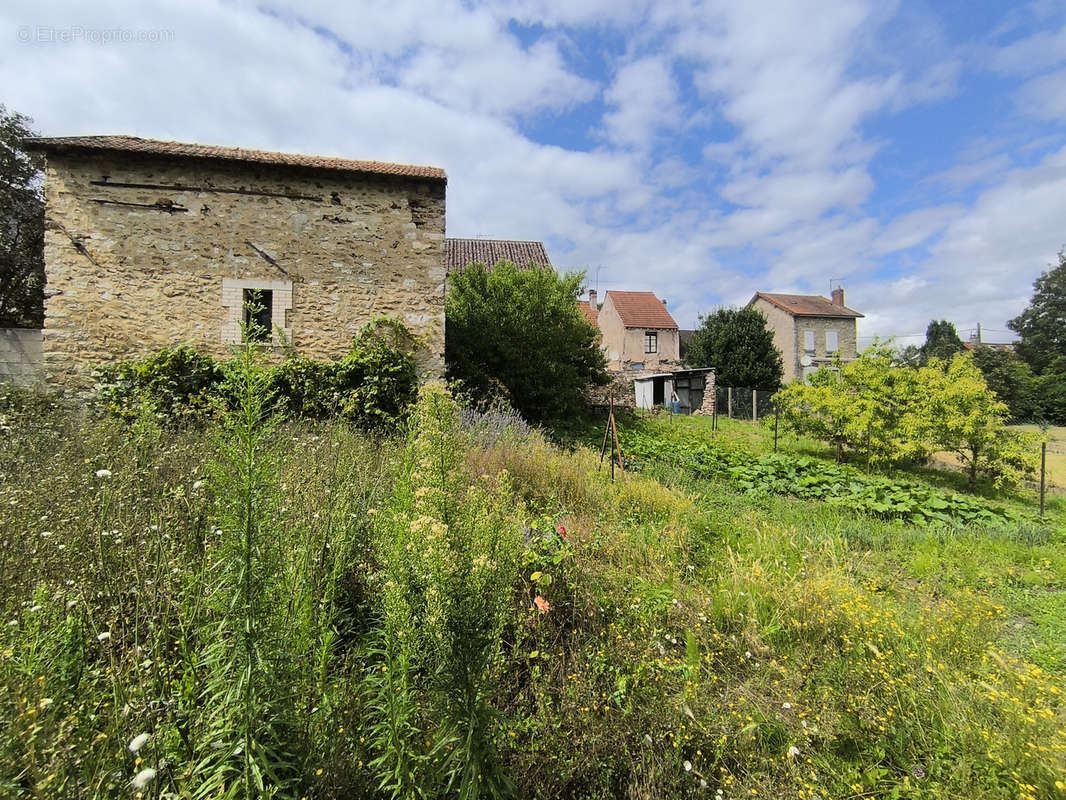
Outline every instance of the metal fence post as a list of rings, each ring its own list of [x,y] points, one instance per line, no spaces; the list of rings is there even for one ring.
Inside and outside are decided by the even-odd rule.
[[[727,417],[732,419],[733,403],[733,391],[732,387],[727,387]]]
[[[758,398],[757,389],[752,389],[752,421],[757,424],[758,418],[758,413],[757,406]]]
[[[1045,481],[1046,469],[1046,442],[1041,442],[1041,463],[1040,486],[1040,516],[1042,520],[1045,512],[1045,495],[1046,485]]]

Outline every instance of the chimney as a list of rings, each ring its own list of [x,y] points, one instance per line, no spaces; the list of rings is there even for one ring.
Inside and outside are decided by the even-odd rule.
[[[667,306],[667,301],[666,299],[662,299],[662,304],[663,302],[664,307]]]
[[[597,309],[597,291],[594,289],[589,289],[588,293],[589,297],[589,303],[590,309],[595,310]]]
[[[842,287],[839,286],[831,291],[831,302],[835,305],[842,307],[845,305],[844,298],[844,291]]]

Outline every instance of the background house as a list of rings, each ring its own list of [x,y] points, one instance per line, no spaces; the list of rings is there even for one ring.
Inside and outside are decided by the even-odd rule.
[[[596,316],[608,362],[608,368],[614,371],[664,370],[679,365],[679,348],[678,325],[668,311],[665,303],[650,292],[610,291],[606,293],[603,304]],[[590,311],[596,307],[596,292],[590,290],[588,303]]]
[[[88,386],[91,365],[186,342],[208,353],[224,354],[231,343],[239,341],[247,300],[262,303],[267,345],[287,345],[312,358],[342,357],[360,326],[381,314],[401,320],[427,343],[422,372],[435,376],[443,373],[445,175],[442,169],[149,140],[121,135],[31,139],[27,146],[45,152],[47,301],[43,339],[43,372],[51,384]]]
[[[783,359],[783,382],[787,383],[798,378],[804,379],[821,367],[832,363],[836,353],[845,362],[857,359],[857,333],[856,320],[864,315],[845,306],[843,288],[839,287],[832,291],[832,300],[819,296],[784,294],[756,293],[747,306],[760,310],[766,318],[769,329],[773,331],[775,346],[781,351]]]

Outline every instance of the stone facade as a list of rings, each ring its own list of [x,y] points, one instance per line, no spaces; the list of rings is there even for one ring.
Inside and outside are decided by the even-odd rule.
[[[18,385],[31,386],[39,383],[41,376],[41,366],[43,354],[43,332],[39,329],[0,328],[0,381],[7,381]]]
[[[797,379],[803,379],[821,367],[833,363],[833,353],[829,351],[827,333],[835,333],[840,359],[845,362],[857,359],[857,326],[855,317],[822,317],[811,315],[794,315],[761,297],[756,296],[749,305],[763,313],[767,320],[767,325],[774,335],[774,344],[782,352],[783,368],[782,384],[786,384]],[[812,365],[805,368],[801,362],[804,355],[811,355]],[[813,349],[807,350],[808,333],[813,334]]]
[[[57,150],[48,152],[46,176],[46,243],[47,300],[43,345],[44,370],[49,383],[76,389],[85,388],[91,366],[117,358],[138,356],[182,342],[220,357],[239,337],[247,289],[269,292],[272,329],[269,343],[278,354],[286,347],[316,360],[343,357],[360,327],[378,315],[399,319],[426,342],[421,367],[426,378],[443,374],[445,187],[443,173],[436,179],[235,160],[169,157],[140,153]]]

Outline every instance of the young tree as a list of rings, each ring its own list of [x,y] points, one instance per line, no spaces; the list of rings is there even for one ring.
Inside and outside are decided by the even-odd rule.
[[[1007,427],[1008,407],[989,390],[982,375],[969,354],[957,354],[944,372],[934,367],[924,371],[922,382],[926,394],[927,416],[930,437],[937,449],[952,452],[958,457],[966,470],[970,487],[974,487],[979,476],[989,477],[998,486],[1015,483],[1023,475],[1033,470],[1034,440],[1032,436]]]
[[[872,464],[887,465],[922,462],[931,452],[922,417],[923,390],[919,370],[894,366],[895,352],[887,345],[875,345],[862,353],[859,358],[842,366],[839,370],[821,369],[808,382],[795,382],[778,392],[775,398],[786,426],[798,433],[824,441],[835,447],[839,461],[849,454],[866,454]]]
[[[477,399],[504,398],[527,419],[534,421],[559,419],[579,411],[585,404],[589,386],[607,384],[606,362],[599,345],[599,332],[579,311],[576,302],[585,277],[580,273],[561,276],[548,269],[520,269],[512,263],[502,260],[491,271],[476,263],[451,276],[446,305],[446,358],[448,378],[461,381],[463,388]]]
[[[1037,374],[1041,374],[1057,358],[1066,356],[1066,248],[1058,254],[1058,265],[1044,272],[1034,283],[1034,293],[1029,305],[1020,315],[1007,323],[1008,327],[1022,337],[1015,347],[1018,354]]]
[[[754,308],[722,308],[706,316],[701,316],[699,326],[693,335],[686,353],[686,363],[693,367],[715,367],[718,385],[729,386],[775,389],[780,385],[783,369],[781,352],[774,346],[773,333],[767,328],[765,316]]]
[[[965,349],[953,323],[946,320],[934,320],[929,323],[926,334],[926,340],[920,351],[920,363],[924,365],[934,358],[947,362],[957,353],[961,352]]]
[[[41,157],[26,151],[23,145],[25,139],[34,135],[30,128],[31,120],[0,105],[0,327],[39,327],[43,325],[44,272],[43,251],[44,225],[43,195],[40,177]]]

